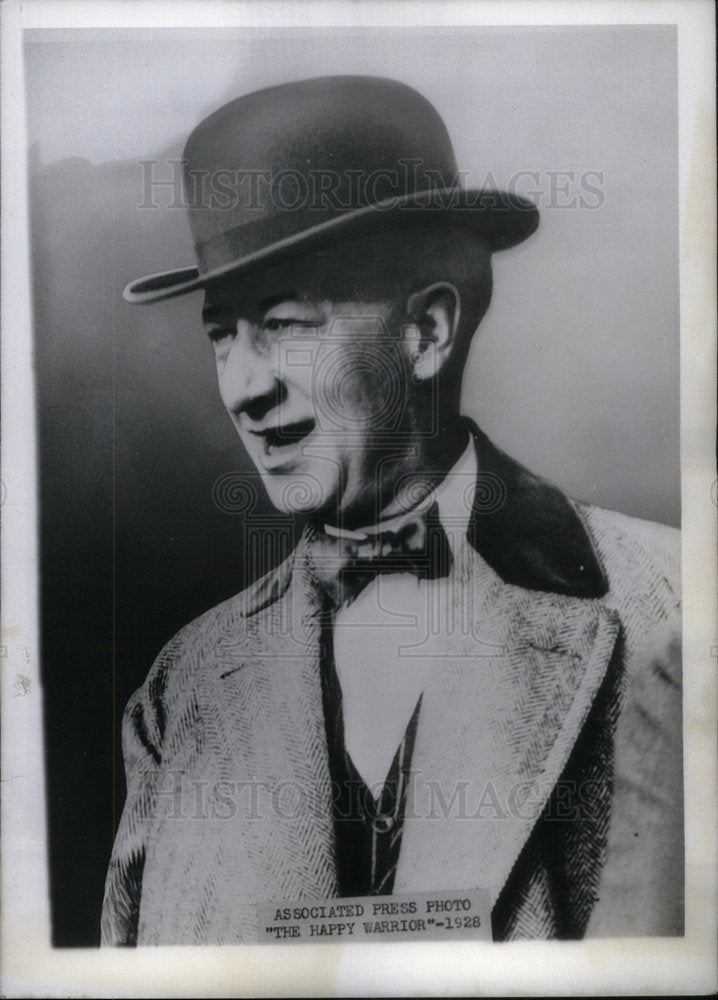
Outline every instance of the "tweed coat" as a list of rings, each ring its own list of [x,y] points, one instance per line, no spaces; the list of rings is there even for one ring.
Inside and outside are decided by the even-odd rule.
[[[473,427],[480,472],[500,478],[506,497],[500,509],[474,507],[466,545],[451,570],[456,617],[463,616],[423,693],[395,892],[489,889],[494,939],[683,934],[683,847],[680,662],[679,536],[673,529],[574,501],[506,456]],[[319,673],[321,603],[305,536],[285,563],[237,596],[208,612],[179,632],[161,652],[141,689],[129,701],[122,726],[128,791],[106,882],[101,932],[104,944],[233,943],[257,939],[257,904],[336,896],[331,795]]]

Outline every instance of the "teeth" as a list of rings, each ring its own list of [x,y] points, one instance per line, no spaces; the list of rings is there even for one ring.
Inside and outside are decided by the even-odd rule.
[[[264,441],[264,446],[265,454],[270,455],[274,454],[286,448],[295,446],[296,442],[286,442],[281,444],[273,443],[266,439]]]
[[[315,425],[313,420],[306,420],[274,429],[269,429],[262,435],[266,453],[295,445],[305,438],[313,430]]]

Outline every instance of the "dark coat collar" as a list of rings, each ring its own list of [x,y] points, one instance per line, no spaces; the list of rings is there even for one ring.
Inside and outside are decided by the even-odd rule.
[[[469,542],[504,582],[525,588],[584,598],[600,598],[609,590],[607,580],[585,528],[572,504],[559,489],[532,473],[494,446],[487,436],[468,418],[465,423],[475,442],[478,461],[477,488],[468,532]]]
[[[477,485],[467,535],[472,547],[505,583],[526,589],[582,598],[600,598],[608,592],[608,582],[587,532],[573,505],[559,489],[531,472],[494,446],[488,437],[468,418],[461,420],[475,443],[478,464]],[[276,602],[289,586],[296,564],[299,549],[295,549],[288,559],[274,570],[254,583],[245,593],[246,606],[245,614],[253,614]],[[312,528],[308,524],[302,537],[305,545]]]

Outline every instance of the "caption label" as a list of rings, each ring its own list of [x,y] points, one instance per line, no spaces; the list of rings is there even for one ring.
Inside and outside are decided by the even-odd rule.
[[[454,940],[458,939],[491,940],[490,895],[487,889],[473,889],[464,891],[451,890],[443,892],[270,903],[258,906],[259,940],[268,943],[282,942],[373,940]]]

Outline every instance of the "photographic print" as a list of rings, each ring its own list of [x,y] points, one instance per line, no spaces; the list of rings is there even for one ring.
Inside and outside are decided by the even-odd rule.
[[[674,24],[354,24],[26,27],[22,34],[26,118],[29,274],[36,424],[38,604],[49,946],[139,955],[150,946],[302,945],[304,955],[326,943],[487,947],[497,942],[680,938],[686,933],[682,574],[678,25]]]

